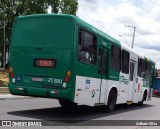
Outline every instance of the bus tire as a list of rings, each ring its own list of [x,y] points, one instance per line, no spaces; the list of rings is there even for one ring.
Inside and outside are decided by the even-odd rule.
[[[106,106],[106,110],[107,112],[111,112],[115,109],[117,98],[117,94],[115,90],[111,90],[109,94],[108,101]]]
[[[62,107],[68,109],[66,108],[71,108],[69,109],[73,108],[72,109],[77,107],[78,104],[68,100],[63,99],[59,99],[59,103]]]
[[[147,97],[147,92],[145,91],[143,95],[142,101],[138,102],[139,107],[140,106],[143,106],[143,104]]]

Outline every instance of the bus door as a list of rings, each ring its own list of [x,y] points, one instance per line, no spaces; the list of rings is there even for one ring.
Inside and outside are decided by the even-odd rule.
[[[137,84],[138,80],[137,75],[138,59],[138,57],[135,57],[137,56],[131,54],[130,61],[130,75],[129,79],[130,81],[129,86],[130,84],[129,93],[129,101],[135,101],[133,100],[137,99],[138,95],[136,94],[137,90]]]
[[[107,84],[107,80],[108,70],[107,72],[108,68],[108,50],[105,48],[103,48],[99,46],[98,53],[98,72],[97,70],[99,78],[101,79],[100,84],[99,100],[99,103],[104,103],[105,95],[106,88]]]
[[[143,93],[143,85],[144,79],[146,68],[146,64],[144,60],[140,59],[138,61],[138,70],[137,75],[138,73],[136,88],[136,93],[138,96],[137,100],[134,100],[137,102],[142,101]]]

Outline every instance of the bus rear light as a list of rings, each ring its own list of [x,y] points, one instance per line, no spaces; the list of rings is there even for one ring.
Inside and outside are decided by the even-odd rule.
[[[69,82],[69,77],[65,77],[64,81],[67,83]]]
[[[55,91],[54,95],[55,94],[59,94],[59,92]]]
[[[71,75],[71,71],[67,71],[66,76],[70,77]]]
[[[16,88],[14,89],[19,90],[19,88]]]
[[[16,90],[25,90],[22,88],[16,88]]]
[[[12,77],[14,77],[14,73],[10,73],[10,77],[14,78]]]
[[[16,82],[15,78],[12,78],[11,82],[12,80],[12,84],[15,84]]]
[[[62,85],[63,88],[66,88],[67,86],[66,82],[65,84],[64,82]]]
[[[59,94],[59,92],[57,91],[52,91],[49,93],[54,94]]]
[[[11,67],[9,67],[9,72],[12,73],[13,72],[13,68]]]

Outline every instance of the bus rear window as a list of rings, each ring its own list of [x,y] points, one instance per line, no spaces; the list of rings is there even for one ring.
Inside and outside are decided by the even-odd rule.
[[[63,18],[51,17],[47,16],[49,17],[37,17],[21,18],[17,20],[13,29],[11,45],[16,46],[44,46],[63,47],[69,47],[72,42],[73,32],[73,27],[71,23],[70,21],[69,23],[69,18]]]

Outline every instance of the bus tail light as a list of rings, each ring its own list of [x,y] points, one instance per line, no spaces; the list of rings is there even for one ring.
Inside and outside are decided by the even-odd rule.
[[[16,88],[16,90],[25,90],[22,88]]]
[[[70,77],[71,75],[71,71],[67,71],[66,74],[67,77]]]
[[[54,94],[59,94],[59,92],[57,91],[52,91],[49,93]]]
[[[11,67],[9,67],[9,75],[12,79],[14,77],[13,68]]]
[[[12,73],[13,72],[13,68],[11,67],[9,67],[9,72]]]
[[[64,81],[67,83],[69,82],[69,77],[65,77]]]
[[[10,75],[10,77],[14,78],[12,77],[14,77],[14,73],[11,72]]]
[[[64,82],[67,83],[69,82],[70,78],[69,78],[71,75],[71,71],[67,71],[66,74],[65,79],[64,77]]]

